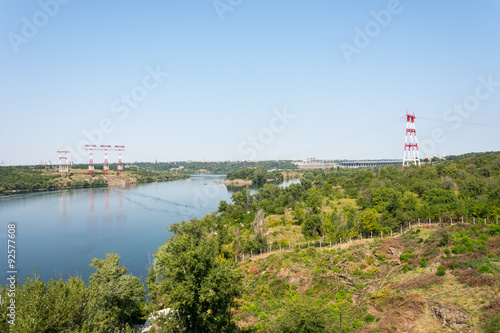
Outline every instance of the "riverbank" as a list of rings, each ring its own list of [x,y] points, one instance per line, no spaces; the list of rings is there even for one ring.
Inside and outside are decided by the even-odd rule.
[[[178,174],[141,169],[132,171],[128,170],[121,174],[110,170],[108,174],[103,174],[103,170],[96,170],[93,176],[89,175],[87,169],[73,169],[68,173],[61,174],[55,169],[33,169],[25,167],[4,167],[0,169],[0,195],[4,195],[24,193],[51,191],[70,189],[74,189],[104,187],[121,187],[132,184],[167,181],[191,177],[187,174]]]
[[[244,186],[251,185],[253,184],[252,180],[247,180],[239,179],[227,180],[227,179],[223,181],[223,184],[230,186]]]

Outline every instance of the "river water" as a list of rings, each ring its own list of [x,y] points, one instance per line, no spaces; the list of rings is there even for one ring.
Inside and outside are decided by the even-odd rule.
[[[188,179],[165,182],[143,184],[127,187],[81,189],[14,195],[0,197],[0,247],[3,252],[0,265],[2,280],[4,285],[7,277],[7,240],[8,224],[16,223],[16,263],[17,277],[21,282],[36,269],[43,281],[61,278],[66,279],[70,276],[77,276],[86,281],[95,270],[89,266],[93,258],[105,258],[105,253],[114,252],[121,256],[120,262],[127,267],[132,274],[145,280],[152,254],[170,235],[167,230],[171,224],[196,217],[201,217],[216,210],[221,200],[231,202],[231,195],[239,189],[229,188],[222,183],[224,175],[195,175]],[[295,180],[281,185],[287,186]]]

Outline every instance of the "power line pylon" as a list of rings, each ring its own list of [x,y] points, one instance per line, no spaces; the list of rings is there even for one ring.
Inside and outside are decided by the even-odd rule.
[[[67,173],[69,172],[69,168],[67,158],[67,154],[70,152],[68,151],[57,151],[57,152],[59,155],[59,173]]]
[[[108,155],[108,151],[111,147],[111,145],[102,145],[100,146],[104,151],[104,161],[103,170],[103,174],[109,174],[109,170]]]
[[[122,146],[116,145],[114,146],[115,150],[118,150],[118,157],[117,172],[118,174],[122,174],[124,171],[123,172],[122,155],[122,151],[126,150],[125,149],[125,146]]]
[[[414,112],[413,115],[409,114],[407,109],[406,113],[407,123],[405,142],[403,164],[403,170],[411,165],[411,163],[419,167],[421,166],[420,161],[419,154],[417,137],[415,127],[415,119],[416,117]]]
[[[97,147],[96,145],[85,145],[86,148],[84,149],[89,150],[89,161],[88,174],[92,175],[93,176],[95,175],[95,171],[93,159],[93,149]]]

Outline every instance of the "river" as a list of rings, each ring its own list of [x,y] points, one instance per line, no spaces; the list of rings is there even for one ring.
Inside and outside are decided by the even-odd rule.
[[[7,226],[14,222],[16,226],[16,262],[17,276],[21,282],[36,269],[43,281],[61,278],[66,279],[70,276],[78,276],[87,282],[89,277],[95,270],[89,266],[93,258],[105,258],[105,253],[114,252],[121,256],[120,262],[128,268],[130,273],[145,280],[152,254],[171,235],[166,231],[172,223],[201,217],[216,210],[221,200],[231,202],[231,195],[239,189],[229,188],[222,183],[224,175],[194,175],[189,179],[155,183],[142,184],[126,187],[79,189],[12,195],[0,197],[0,248],[4,249],[0,266],[2,270],[2,281],[6,281],[7,269]],[[284,187],[299,180],[294,180],[280,185]],[[256,189],[251,189],[251,193],[255,193]]]

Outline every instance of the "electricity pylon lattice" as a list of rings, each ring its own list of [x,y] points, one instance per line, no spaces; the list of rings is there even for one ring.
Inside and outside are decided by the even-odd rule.
[[[409,114],[407,109],[406,115],[407,121],[406,135],[405,140],[404,152],[403,165],[403,169],[410,166],[412,163],[419,167],[421,166],[420,161],[419,154],[417,137],[415,127],[415,112],[413,115]]]

